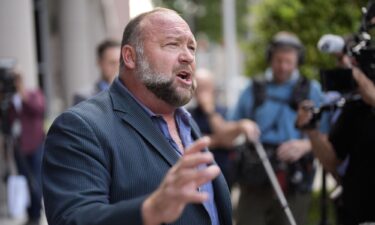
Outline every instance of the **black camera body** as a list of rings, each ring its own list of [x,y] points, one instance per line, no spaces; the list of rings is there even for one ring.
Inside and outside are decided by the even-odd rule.
[[[16,63],[17,62],[13,59],[9,58],[4,58],[0,59],[0,94],[2,98],[5,98],[12,95],[16,92],[14,71],[14,67]]]
[[[15,79],[14,72],[14,68],[16,64],[16,60],[11,58],[0,58],[0,126],[0,132],[8,136],[11,132],[10,123],[8,120],[8,112],[11,105],[12,97],[16,92]]]
[[[352,75],[352,70],[348,68],[333,68],[335,69],[320,70],[320,79],[323,91],[325,92],[332,91],[336,91],[342,94],[353,92],[355,90],[356,90],[357,85]]]

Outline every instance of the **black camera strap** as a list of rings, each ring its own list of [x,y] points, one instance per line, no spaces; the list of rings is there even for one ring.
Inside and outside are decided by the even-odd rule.
[[[283,99],[279,97],[270,95],[267,94],[266,87],[270,82],[263,78],[253,78],[253,88],[252,88],[254,99],[254,103],[251,112],[251,117],[254,118],[255,113],[259,106],[261,106],[267,99],[278,102],[288,105],[295,111],[297,111],[299,103],[304,100],[308,99],[310,91],[310,82],[305,76],[300,76],[293,87],[291,95],[288,99]]]
[[[252,93],[254,98],[254,102],[253,106],[251,110],[250,118],[256,121],[255,114],[257,110],[266,100],[270,100],[281,103],[283,105],[287,105],[295,111],[297,111],[299,103],[304,100],[308,99],[310,91],[310,82],[307,78],[303,76],[299,76],[298,80],[296,82],[293,87],[293,89],[289,98],[290,99],[284,99],[276,96],[268,95],[266,90],[266,86],[271,83],[262,77],[253,78],[253,82]],[[267,128],[265,130],[276,129],[277,117],[274,122]],[[282,107],[277,111],[281,111]]]

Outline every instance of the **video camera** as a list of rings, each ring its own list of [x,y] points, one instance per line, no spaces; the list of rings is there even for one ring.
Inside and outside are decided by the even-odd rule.
[[[365,74],[371,81],[375,83],[375,2],[371,0],[366,8],[362,8],[363,15],[359,32],[353,35],[353,40],[345,44],[344,39],[339,36],[330,34],[322,36],[318,43],[318,47],[321,52],[329,53],[339,55],[346,55],[355,59],[355,63]],[[320,71],[320,75],[323,91],[336,91],[344,95],[355,92],[357,88],[356,83],[353,78],[351,69],[335,68],[337,69],[323,70]]]
[[[14,72],[14,68],[16,64],[16,60],[11,58],[0,58],[0,113],[1,133],[5,134],[9,134],[10,132],[10,125],[8,119],[8,112],[11,105],[12,97],[16,92],[15,79]]]
[[[16,60],[11,58],[0,58],[0,92],[1,100],[2,100],[7,97],[12,95],[16,92],[15,81],[15,77],[13,73],[15,65],[16,65]]]

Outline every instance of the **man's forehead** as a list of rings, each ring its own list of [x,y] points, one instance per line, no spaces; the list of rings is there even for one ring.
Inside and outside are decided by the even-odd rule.
[[[274,49],[272,55],[298,55],[298,50],[292,47],[288,46],[283,46],[285,47],[281,47]]]
[[[173,35],[184,34],[191,35],[193,40],[195,41],[194,36],[193,36],[189,26],[188,25],[178,14],[170,12],[158,12],[151,15],[150,14],[148,18],[146,18],[143,24],[143,30],[147,36],[147,33],[151,35],[158,34]]]

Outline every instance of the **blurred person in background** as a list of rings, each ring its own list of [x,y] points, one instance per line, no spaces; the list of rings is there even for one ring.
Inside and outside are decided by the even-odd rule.
[[[260,140],[264,147],[287,199],[298,224],[306,224],[311,197],[311,191],[314,174],[313,157],[311,153],[311,144],[309,140],[304,138],[303,134],[295,128],[295,120],[298,103],[304,99],[310,99],[316,104],[320,103],[322,95],[319,84],[314,81],[310,81],[299,72],[298,68],[303,62],[303,45],[296,35],[288,32],[279,32],[273,38],[266,52],[267,60],[269,67],[262,78],[254,78],[242,93],[232,115],[232,119],[237,120],[245,118],[252,119],[261,131]],[[237,225],[253,225],[290,224],[271,186],[260,160],[254,158],[243,162],[249,164],[242,167],[248,169],[239,175],[241,193],[238,208]],[[253,167],[248,168],[250,163]]]
[[[104,90],[107,90],[114,79],[118,74],[120,50],[120,42],[113,40],[109,39],[100,43],[97,48],[97,64],[100,71],[100,80],[95,83],[95,86],[91,87],[87,90],[81,90],[76,94],[74,96],[73,103],[74,105],[95,95],[99,93]]]
[[[196,106],[189,109],[190,112],[193,118],[197,123],[202,133],[209,136],[211,140],[209,148],[214,153],[215,160],[221,169],[230,189],[235,181],[235,174],[234,161],[237,153],[234,150],[234,141],[239,135],[244,134],[250,139],[257,139],[259,135],[259,131],[252,121],[247,119],[243,119],[237,122],[230,121],[226,121],[225,117],[226,115],[226,108],[218,105],[216,101],[215,81],[212,72],[204,68],[196,69],[195,76],[198,85],[195,94]]]
[[[50,224],[57,225],[77,224],[82,225],[120,225],[124,224],[141,225],[175,224],[182,225],[232,225],[230,194],[224,178],[214,161],[213,156],[207,149],[209,138],[201,138],[200,131],[188,112],[182,107],[190,101],[196,88],[194,75],[195,65],[196,41],[187,23],[175,11],[163,8],[157,8],[152,11],[140,14],[129,22],[124,30],[121,51],[120,73],[109,89],[69,109],[58,117],[51,126],[46,139],[43,166],[43,193],[47,219]]]
[[[45,102],[44,95],[40,89],[32,90],[27,90],[24,85],[23,78],[19,72],[15,72],[15,82],[16,92],[13,97],[9,115],[12,126],[12,132],[15,137],[15,160],[17,165],[18,173],[26,177],[28,183],[30,194],[30,205],[28,209],[28,219],[25,225],[35,225],[39,224],[41,214],[42,202],[41,175],[42,153],[42,147],[45,135],[43,126],[44,122]]]

